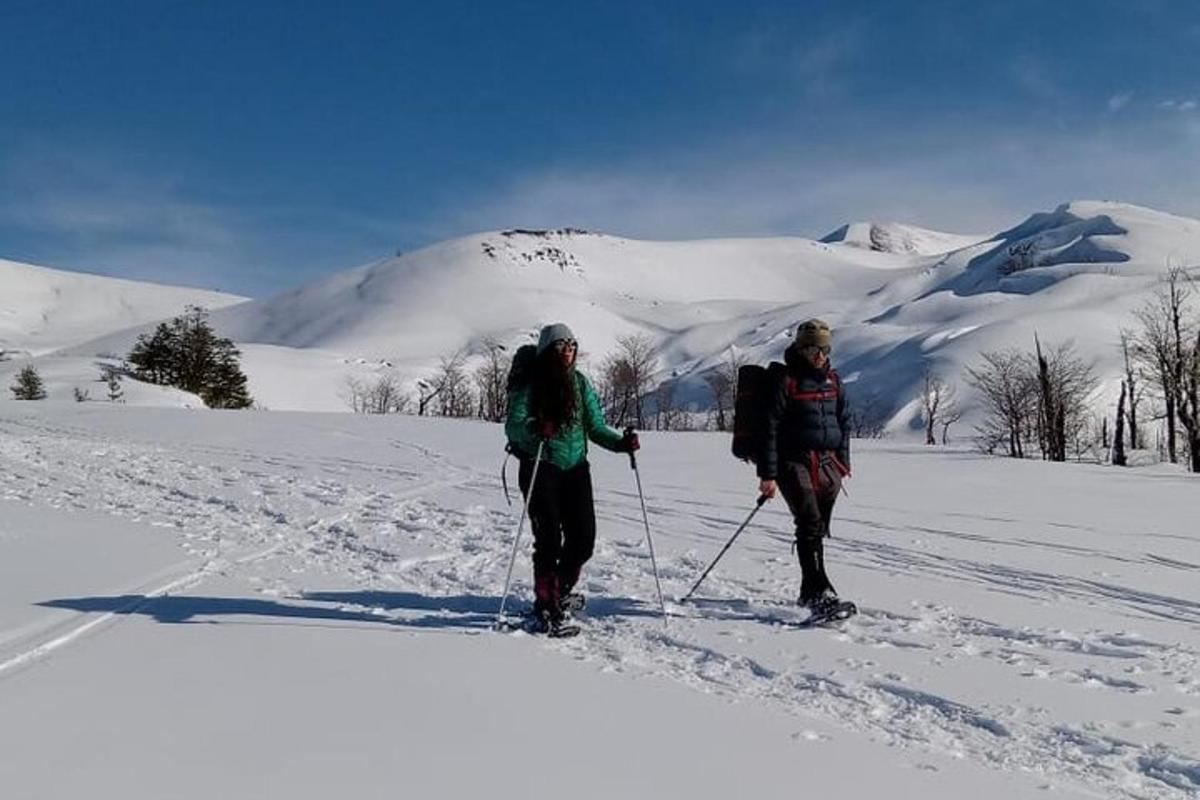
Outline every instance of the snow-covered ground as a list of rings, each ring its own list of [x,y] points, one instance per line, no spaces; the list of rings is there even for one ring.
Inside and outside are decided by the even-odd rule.
[[[593,455],[601,535],[582,588],[591,596],[582,637],[558,641],[490,631],[518,516],[500,492],[501,432],[494,425],[403,417],[204,411],[2,401],[0,409],[0,792],[5,798],[656,797],[1187,798],[1200,792],[1200,559],[1195,477],[1158,467],[1134,470],[980,458],[968,452],[876,443],[860,444],[828,553],[833,579],[863,612],[837,629],[801,629],[788,520],[779,502],[767,506],[687,606],[669,600],[670,621],[660,620],[633,476],[624,456]],[[640,463],[665,593],[681,596],[752,507],[756,482],[718,434],[646,435]],[[530,594],[526,537],[515,588],[522,603]]]

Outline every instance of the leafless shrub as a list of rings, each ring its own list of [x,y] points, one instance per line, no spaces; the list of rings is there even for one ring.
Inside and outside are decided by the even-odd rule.
[[[645,429],[645,398],[649,390],[651,377],[657,367],[658,357],[651,340],[644,333],[619,337],[617,351],[608,355],[601,364],[599,382],[601,389],[601,399],[606,409],[610,424],[620,426],[631,423],[640,429]]]
[[[1193,279],[1185,268],[1176,266],[1168,269],[1159,288],[1148,302],[1134,313],[1139,328],[1133,334],[1133,360],[1162,403],[1166,431],[1165,444],[1168,459],[1173,463],[1178,463],[1181,449],[1179,427],[1184,431],[1182,447],[1187,453],[1191,470],[1200,473],[1200,318],[1194,305],[1195,292]]]
[[[399,380],[394,373],[385,373],[372,380],[366,380],[348,376],[344,384],[343,397],[355,413],[370,414],[408,413],[411,406],[411,398],[401,390]]]
[[[476,370],[474,376],[478,406],[478,416],[489,421],[498,422],[504,420],[507,409],[506,381],[511,364],[511,359],[505,347],[494,339],[488,338],[483,341],[484,361]]]

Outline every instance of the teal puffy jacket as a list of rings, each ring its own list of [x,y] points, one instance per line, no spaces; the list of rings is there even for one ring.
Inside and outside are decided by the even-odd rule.
[[[623,438],[622,433],[607,425],[599,400],[589,380],[581,373],[572,371],[575,377],[576,403],[576,416],[570,423],[562,427],[555,436],[547,441],[541,458],[561,469],[570,470],[586,461],[588,439],[609,451],[616,451]],[[531,456],[537,452],[539,440],[534,430],[535,421],[530,415],[529,407],[532,388],[528,385],[511,391],[508,396],[508,411],[505,429],[510,444],[519,452]]]

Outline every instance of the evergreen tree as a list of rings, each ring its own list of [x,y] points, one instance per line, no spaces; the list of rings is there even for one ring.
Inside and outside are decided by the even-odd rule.
[[[213,408],[236,409],[250,408],[253,404],[253,399],[247,390],[247,378],[240,368],[239,358],[240,354],[230,339],[218,338],[215,342],[213,354],[213,366],[208,375],[206,385],[201,395],[207,405]]]
[[[159,323],[153,335],[148,336],[144,334],[139,336],[127,359],[134,366],[136,377],[140,380],[158,385],[175,385],[177,378],[175,371],[175,355],[178,349],[178,340],[174,325],[170,326],[166,323]]]
[[[44,400],[47,396],[42,379],[36,370],[32,365],[26,365],[17,375],[16,382],[10,388],[16,400]]]
[[[217,339],[208,323],[206,310],[191,305],[184,315],[175,318],[171,324],[175,343],[172,362],[174,373],[173,385],[191,393],[204,396],[217,367],[216,355]]]
[[[254,403],[247,390],[247,380],[240,368],[240,354],[231,340],[217,336],[209,324],[207,311],[197,306],[189,306],[184,314],[158,326],[153,335],[139,337],[128,358],[138,378],[156,384],[173,386],[200,396],[207,406],[215,408],[249,408]],[[114,399],[112,383],[110,381],[110,399]]]
[[[119,402],[123,401],[123,390],[119,371],[114,367],[106,365],[101,368],[101,381],[106,384],[108,400],[111,402]]]

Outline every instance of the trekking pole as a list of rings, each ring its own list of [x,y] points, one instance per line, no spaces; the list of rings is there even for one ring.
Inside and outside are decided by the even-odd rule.
[[[667,617],[656,560],[648,519],[647,511],[635,453],[632,449],[629,453],[631,468],[634,472],[645,529],[647,541],[655,579],[657,592],[664,625],[667,625]],[[627,437],[635,432],[633,427],[629,427],[624,430]]]
[[[500,606],[494,628],[499,629],[503,626],[505,609],[523,526],[528,515],[530,503],[535,486],[545,441],[544,439],[539,441],[530,482],[523,506],[521,515],[514,539],[513,546]]]
[[[680,601],[682,603],[688,600],[724,555],[730,548],[734,542],[769,498],[764,493],[758,497],[755,507],[737,529],[713,561],[700,577],[689,591]]]

